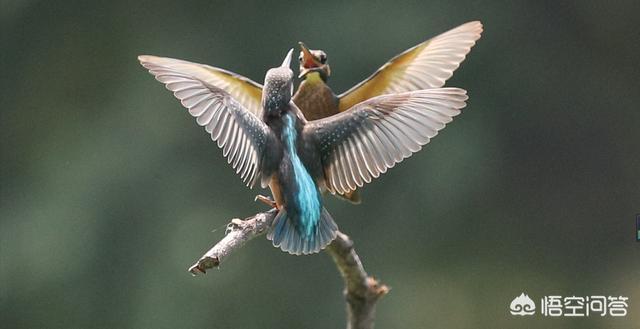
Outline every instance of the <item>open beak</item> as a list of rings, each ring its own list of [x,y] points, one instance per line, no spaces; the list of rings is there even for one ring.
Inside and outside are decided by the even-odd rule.
[[[310,51],[303,42],[299,42],[299,44],[303,56],[301,64],[302,69],[300,71],[299,78],[303,76],[308,73],[312,69],[320,66],[321,64]]]
[[[281,65],[281,67],[285,67],[290,68],[291,59],[292,59],[293,48],[291,48],[284,59]]]

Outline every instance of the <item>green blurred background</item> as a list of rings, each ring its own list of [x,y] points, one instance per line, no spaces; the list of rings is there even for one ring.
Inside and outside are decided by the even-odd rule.
[[[1,328],[342,328],[345,320],[341,279],[327,254],[294,258],[272,247],[264,237],[253,241],[204,277],[192,277],[186,270],[222,233],[230,218],[248,216],[266,208],[252,201],[258,190],[248,190],[234,174],[215,145],[172,96],[137,63],[136,55],[151,54],[179,58],[226,68],[262,82],[265,70],[280,63],[286,51],[300,41],[327,51],[333,72],[330,85],[341,92],[370,74],[392,56],[428,38],[470,20],[481,20],[486,27],[482,38],[448,84],[469,90],[468,109],[424,149],[363,189],[364,204],[356,207],[328,197],[328,207],[343,231],[351,235],[368,271],[393,288],[378,306],[377,328],[640,328],[640,243],[635,241],[635,214],[640,212],[640,93],[638,1],[477,1],[351,2],[297,1],[292,3],[191,1],[1,1],[0,13],[2,36],[1,111],[0,308]],[[508,313],[509,302],[523,291],[537,301],[545,295],[619,295],[630,297],[629,316],[622,318],[592,316],[587,318],[514,317]]]

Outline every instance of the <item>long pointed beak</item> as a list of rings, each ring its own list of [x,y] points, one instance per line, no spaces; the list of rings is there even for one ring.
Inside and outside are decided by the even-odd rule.
[[[307,46],[302,42],[298,42],[300,47],[303,54],[303,66],[307,68],[320,66],[321,64],[315,57],[311,52]]]
[[[285,67],[290,68],[291,61],[292,57],[292,54],[294,49],[292,47],[288,52],[281,65],[281,67]]]
[[[302,55],[301,67],[298,78],[300,78],[307,74],[313,68],[320,66],[321,64],[310,51],[308,47],[302,42],[298,42],[301,49]]]

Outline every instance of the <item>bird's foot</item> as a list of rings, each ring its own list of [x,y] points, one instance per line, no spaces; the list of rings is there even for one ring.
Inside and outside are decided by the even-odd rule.
[[[273,208],[277,208],[276,202],[274,201],[269,197],[261,195],[257,195],[254,200],[255,201],[259,201]]]

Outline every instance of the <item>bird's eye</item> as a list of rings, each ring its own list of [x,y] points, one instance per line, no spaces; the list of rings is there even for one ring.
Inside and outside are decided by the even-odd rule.
[[[324,64],[325,63],[327,59],[326,54],[325,55],[324,53],[320,55],[320,62]]]
[[[299,61],[302,62],[303,61],[303,57],[301,54],[299,57]]]

